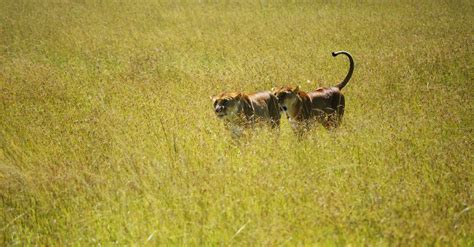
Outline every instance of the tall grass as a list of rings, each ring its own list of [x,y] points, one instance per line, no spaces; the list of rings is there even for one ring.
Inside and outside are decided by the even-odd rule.
[[[144,1],[126,2],[107,0],[5,1],[0,6],[0,210],[0,243],[7,245],[131,244],[228,245],[287,245],[306,244],[335,245],[474,245],[473,156],[473,5],[471,1],[312,1],[303,3],[290,1]],[[284,117],[278,137],[267,129],[256,130],[236,144],[213,113],[209,96],[222,91],[260,91],[287,84],[299,84],[305,90],[334,85],[345,76],[349,65],[344,58],[329,55],[333,50],[349,50],[357,63],[354,76],[343,91],[346,96],[346,114],[340,129],[329,133],[321,127],[314,129],[303,141],[298,141]]]

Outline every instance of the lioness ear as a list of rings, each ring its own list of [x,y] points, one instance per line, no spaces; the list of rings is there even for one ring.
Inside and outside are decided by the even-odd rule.
[[[293,92],[298,93],[300,89],[300,88],[299,84],[293,91]]]
[[[215,98],[215,96],[209,96],[209,97],[213,102]]]
[[[273,87],[272,86],[271,91],[274,91],[276,89]]]

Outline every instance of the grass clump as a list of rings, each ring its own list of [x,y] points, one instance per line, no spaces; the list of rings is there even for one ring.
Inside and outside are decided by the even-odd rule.
[[[128,3],[107,1],[3,1],[0,11],[0,242],[6,245],[123,244],[167,244],[186,245],[219,244],[258,245],[309,244],[332,245],[473,245],[473,136],[472,3],[467,1],[391,2],[372,1],[327,3],[323,1],[296,3],[289,1],[226,1],[222,2],[146,1]],[[355,56],[356,72],[344,91],[346,97],[346,113],[341,128],[331,133],[316,127],[303,141],[297,141],[284,117],[279,136],[266,129],[256,131],[236,144],[213,114],[209,96],[221,91],[260,91],[287,84],[300,84],[304,90],[334,85],[344,77],[348,66],[345,60],[329,56],[333,50],[348,50]]]

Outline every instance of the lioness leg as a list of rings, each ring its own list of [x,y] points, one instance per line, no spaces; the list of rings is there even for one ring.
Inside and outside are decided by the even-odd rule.
[[[323,126],[327,129],[333,129],[339,127],[344,113],[345,100],[344,95],[340,94],[336,97],[335,97],[332,103],[334,108],[327,111],[326,110],[327,114],[324,119]]]

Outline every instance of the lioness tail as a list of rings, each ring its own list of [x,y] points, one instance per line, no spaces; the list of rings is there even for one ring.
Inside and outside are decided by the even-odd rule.
[[[344,51],[335,51],[337,52],[332,52],[332,56],[335,57],[339,55],[339,54],[343,54],[349,57],[350,67],[348,73],[345,78],[342,82],[335,86],[341,90],[344,86],[345,87],[349,80],[350,80],[353,73],[354,67],[354,62],[352,57],[348,52]]]

